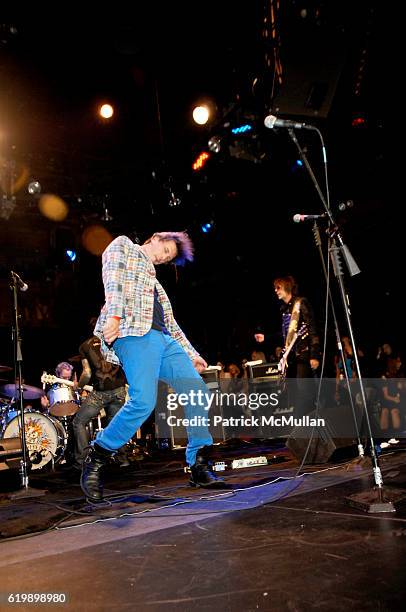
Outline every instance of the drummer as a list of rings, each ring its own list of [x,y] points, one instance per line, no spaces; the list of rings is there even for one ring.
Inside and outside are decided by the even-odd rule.
[[[72,373],[73,375],[74,388],[76,391],[77,385],[77,377],[73,367],[70,363],[66,362],[62,362],[57,365],[55,369],[55,373],[57,377],[66,380],[72,380]],[[48,396],[41,397],[41,406],[47,410],[49,410],[50,402]]]

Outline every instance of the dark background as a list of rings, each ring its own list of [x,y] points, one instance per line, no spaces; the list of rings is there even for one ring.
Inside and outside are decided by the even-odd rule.
[[[14,203],[11,215],[0,217],[0,363],[12,365],[11,336],[11,297],[7,281],[10,268],[18,272],[31,287],[20,299],[25,381],[37,385],[40,372],[77,353],[79,344],[89,335],[89,318],[98,312],[103,301],[100,257],[89,253],[82,245],[82,233],[90,224],[101,224],[114,236],[123,233],[144,240],[155,231],[187,229],[196,245],[196,262],[182,269],[168,266],[157,271],[173,302],[176,318],[196,346],[210,362],[242,359],[252,347],[252,331],[262,324],[272,345],[279,343],[280,316],[272,285],[274,277],[291,272],[314,306],[321,331],[324,325],[325,283],[310,223],[293,224],[294,213],[322,213],[322,204],[306,170],[296,164],[298,153],[286,129],[267,130],[262,123],[269,112],[318,126],[326,142],[330,205],[362,273],[352,279],[345,273],[358,343],[374,355],[379,344],[388,341],[402,348],[405,338],[404,326],[398,325],[404,211],[387,195],[388,181],[384,175],[383,118],[386,61],[381,31],[383,10],[372,2],[284,2],[278,11],[276,3],[226,0],[198,7],[186,2],[156,3],[149,9],[136,5],[133,15],[122,10],[86,19],[74,13],[49,16],[48,25],[39,17],[0,23],[0,127],[1,197]],[[27,193],[27,184],[35,177],[44,192],[57,194],[69,205],[69,216],[59,224],[43,217],[38,210],[38,197]],[[325,181],[320,141],[315,131],[295,131],[324,193]],[[206,126],[195,125],[190,114],[194,105],[204,97],[215,103],[215,118]],[[192,164],[214,134],[222,138],[222,151],[212,155],[202,170],[193,172]],[[115,105],[115,115],[109,123],[97,118],[97,105],[105,99]],[[253,126],[251,133],[235,139],[229,130],[247,122]],[[272,36],[263,23],[273,8],[276,17]],[[64,256],[65,248],[75,248],[79,256],[72,265]],[[353,200],[353,207],[340,214],[339,203]],[[14,192],[7,186],[10,177],[22,183]],[[332,279],[335,302],[342,320],[341,304]],[[213,229],[205,235],[200,225],[212,221]],[[172,194],[181,202],[171,207]]]

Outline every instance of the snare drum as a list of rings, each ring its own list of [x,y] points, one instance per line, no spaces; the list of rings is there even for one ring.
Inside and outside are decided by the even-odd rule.
[[[50,403],[49,411],[51,415],[58,417],[72,416],[79,410],[79,401],[78,396],[72,387],[61,384],[54,384],[49,391],[47,395]]]
[[[62,424],[56,419],[35,411],[24,413],[26,444],[33,470],[39,469],[46,465],[53,457],[56,464],[63,457],[65,448],[67,443],[67,434]],[[9,421],[4,432],[4,438],[12,438],[20,436],[20,414]]]

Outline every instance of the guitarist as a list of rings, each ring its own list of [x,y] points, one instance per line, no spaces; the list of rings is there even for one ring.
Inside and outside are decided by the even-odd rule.
[[[317,373],[320,357],[320,345],[315,323],[312,307],[307,299],[298,295],[296,280],[290,275],[275,279],[273,284],[276,295],[281,302],[282,326],[282,332],[285,348],[291,346],[294,338],[300,332],[289,353],[287,374],[288,378],[307,379],[312,379]],[[302,383],[298,382],[297,386],[298,394],[296,400],[296,410],[297,416],[302,416],[313,409],[313,385],[304,381]]]
[[[100,350],[101,342],[98,337],[92,336],[80,345],[79,350],[82,362],[82,371],[78,385],[80,389],[90,383],[93,387],[93,391],[82,400],[82,404],[73,421],[73,428],[75,440],[75,460],[74,467],[81,469],[86,448],[89,443],[87,426],[92,419],[97,417],[101,410],[105,411],[108,421],[112,419],[125,403],[126,391],[125,385],[126,381],[124,373],[120,366],[107,362],[102,355]],[[117,458],[121,468],[129,465],[124,446],[117,452]]]

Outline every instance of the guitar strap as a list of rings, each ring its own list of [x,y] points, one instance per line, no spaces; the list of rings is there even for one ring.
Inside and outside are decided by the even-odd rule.
[[[298,325],[300,313],[301,302],[301,298],[297,298],[293,305],[289,326],[288,331],[285,342],[285,350],[290,345],[294,337],[298,330]]]

